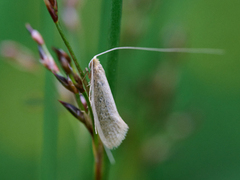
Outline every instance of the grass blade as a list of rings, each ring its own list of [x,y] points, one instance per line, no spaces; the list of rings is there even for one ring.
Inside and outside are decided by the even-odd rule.
[[[110,31],[110,32],[108,44],[109,44],[109,49],[112,48],[119,46],[120,36],[121,19],[122,11],[122,0],[112,0],[111,11]],[[108,54],[107,60],[107,64],[106,73],[108,80],[113,96],[115,95],[115,91],[116,91],[115,87],[116,81],[117,71],[118,53],[119,52],[115,51]]]

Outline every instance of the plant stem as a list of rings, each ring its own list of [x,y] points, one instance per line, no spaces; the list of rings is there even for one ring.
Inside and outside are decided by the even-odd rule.
[[[95,180],[101,180],[103,176],[104,172],[103,171],[103,158],[104,152],[103,145],[101,141],[98,141],[98,143],[95,143],[93,139],[93,150],[95,162],[94,169],[95,167]]]
[[[69,52],[73,60],[75,65],[82,80],[85,91],[89,92],[88,84],[85,78],[84,77],[85,75],[82,70],[78,62],[74,52],[64,33],[59,23],[60,22],[56,22],[55,24],[65,44],[68,49]]]
[[[112,0],[111,15],[110,33],[109,40],[109,49],[119,46],[120,36],[121,19],[122,9],[122,0]],[[117,51],[109,53],[107,60],[107,66],[106,73],[111,90],[113,94],[114,97],[116,89],[115,88],[117,72],[118,52]]]
[[[111,13],[111,1],[107,0],[102,0],[101,9],[101,14],[100,25],[99,34],[98,51],[99,53],[105,51],[108,47],[108,41],[109,29]],[[104,59],[104,55],[101,59],[102,60]],[[104,60],[103,62],[105,62]]]
[[[59,23],[60,22],[56,22],[55,24],[59,32],[59,33],[61,36],[66,46],[67,47],[70,54],[72,58],[79,73],[82,78],[84,77],[84,75],[82,70],[78,62],[74,52],[73,52],[72,48],[69,43],[68,40],[67,40],[65,35]]]
[[[94,118],[91,106],[88,96],[86,92],[83,92],[83,95],[87,103],[87,106],[90,107],[89,109],[91,120],[92,118],[93,129],[95,132]],[[94,134],[95,134],[95,133],[94,132]]]

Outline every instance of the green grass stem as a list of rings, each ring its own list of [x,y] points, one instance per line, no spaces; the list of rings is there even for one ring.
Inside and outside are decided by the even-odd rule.
[[[109,35],[108,46],[109,44],[109,49],[119,46],[120,36],[121,21],[122,11],[122,0],[112,0],[111,11],[110,31]],[[113,96],[115,95],[116,90],[115,85],[116,87],[117,70],[118,56],[118,51],[114,51],[114,52],[109,53],[107,59],[107,64],[106,73],[108,80]]]
[[[84,76],[84,74],[78,62],[75,54],[72,48],[65,35],[59,23],[60,22],[56,22],[55,24],[57,28],[60,35],[61,35],[62,39],[64,42],[72,58],[77,69],[79,74],[80,74],[81,78],[85,77]]]
[[[99,34],[98,51],[99,53],[105,51],[108,47],[109,28],[110,23],[111,11],[111,1],[107,0],[102,0],[101,9],[101,14],[100,23]],[[104,57],[101,57],[101,61],[106,62],[102,59],[104,59]]]

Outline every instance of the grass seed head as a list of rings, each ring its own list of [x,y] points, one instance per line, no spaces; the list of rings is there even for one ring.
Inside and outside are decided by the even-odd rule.
[[[74,73],[73,76],[76,83],[75,85],[76,87],[79,91],[79,92],[83,93],[85,91],[83,85],[82,81],[77,73]]]
[[[84,113],[82,112],[81,111],[81,110],[74,106],[68,103],[61,101],[59,101],[71,114],[82,122],[85,123]]]
[[[36,30],[31,27],[30,24],[26,24],[26,27],[30,34],[33,40],[37,42],[39,45],[43,45],[44,43],[44,41],[40,33]]]
[[[54,60],[50,54],[46,52],[45,51],[43,47],[43,46],[38,45],[38,49],[40,57],[40,62],[49,70],[55,74],[59,73],[60,72],[59,69],[56,64]]]
[[[71,59],[70,58],[63,50],[59,49],[53,47],[52,49],[54,50],[57,55],[59,61],[63,69],[67,75],[71,74],[72,72],[71,64],[69,63],[71,63]]]
[[[57,0],[44,0],[46,6],[52,18],[55,23],[58,22],[58,9]]]
[[[72,90],[68,82],[67,78],[64,77],[58,74],[54,74],[58,81],[67,89],[72,92]]]
[[[76,87],[70,78],[68,76],[67,81],[68,79],[68,83],[71,89],[71,91],[75,94],[79,93],[78,89]]]

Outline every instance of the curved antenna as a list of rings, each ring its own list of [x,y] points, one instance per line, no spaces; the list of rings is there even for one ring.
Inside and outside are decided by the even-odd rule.
[[[117,47],[110,49],[100,53],[94,56],[93,59],[98,57],[109,52],[122,49],[141,50],[146,51],[163,52],[172,52],[189,53],[195,53],[206,54],[210,54],[221,55],[225,53],[225,51],[221,49],[217,49],[203,48],[156,48],[138,47]]]

